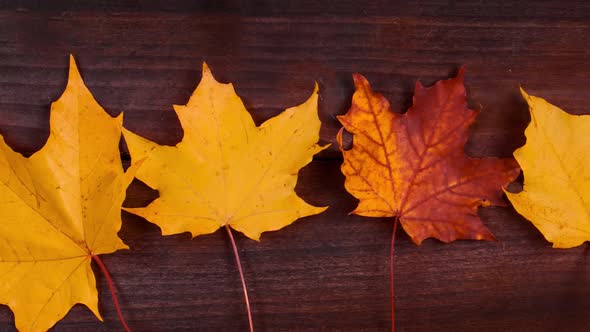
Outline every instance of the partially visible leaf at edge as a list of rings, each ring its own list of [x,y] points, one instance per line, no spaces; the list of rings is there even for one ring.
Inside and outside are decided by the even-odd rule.
[[[577,246],[590,239],[590,115],[571,115],[541,98],[528,95],[525,91],[521,91],[529,106],[531,121],[525,132],[527,140],[525,145],[515,151],[514,156],[521,166],[524,174],[524,187],[521,193],[507,193],[508,198],[519,213],[532,222],[556,248],[568,248]]]
[[[14,313],[16,326],[21,331],[46,331],[59,320],[77,303],[85,304],[100,320],[95,277],[91,267],[91,255],[108,254],[127,247],[117,235],[121,225],[121,205],[125,197],[125,191],[132,179],[135,166],[125,174],[122,167],[118,145],[121,135],[122,115],[112,119],[96,101],[82,81],[74,60],[71,56],[69,78],[64,94],[51,106],[49,138],[41,150],[27,158],[15,152],[0,137],[0,303],[8,305]]]

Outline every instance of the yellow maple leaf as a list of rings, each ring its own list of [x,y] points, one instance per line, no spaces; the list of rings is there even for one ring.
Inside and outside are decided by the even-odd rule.
[[[184,138],[175,146],[161,146],[124,129],[123,133],[133,160],[145,160],[136,177],[158,191],[160,196],[145,208],[124,208],[126,210],[143,217],[161,228],[163,236],[189,231],[194,236],[211,233],[223,226],[228,225],[252,239],[259,240],[261,232],[277,230],[290,224],[299,218],[323,212],[326,208],[311,206],[297,196],[294,190],[299,169],[311,161],[314,154],[326,148],[318,145],[320,123],[317,113],[317,85],[312,95],[305,103],[287,110],[257,127],[231,84],[221,84],[214,79],[207,65],[203,64],[202,80],[185,106],[173,106],[184,129]]]
[[[45,331],[55,324],[77,303],[85,304],[100,320],[95,277],[91,267],[92,258],[128,247],[116,236],[121,226],[120,208],[125,196],[125,191],[133,176],[133,170],[123,173],[118,147],[122,124],[122,115],[112,119],[98,104],[84,84],[71,56],[69,78],[64,94],[51,106],[50,135],[43,148],[28,158],[16,153],[0,138],[0,303],[8,305],[14,313],[16,326],[21,331]]]
[[[523,90],[520,90],[528,103],[531,116],[531,121],[525,132],[527,140],[525,145],[515,151],[514,155],[522,168],[525,178],[523,190],[516,194],[507,192],[507,196],[517,211],[533,223],[556,248],[568,248],[577,246],[590,239],[590,142],[588,134],[590,130],[590,116],[571,115],[541,98],[530,96]]]

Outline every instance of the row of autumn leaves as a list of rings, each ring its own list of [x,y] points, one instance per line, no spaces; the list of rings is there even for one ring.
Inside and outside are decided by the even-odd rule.
[[[122,128],[122,116],[111,118],[95,100],[85,85],[71,56],[68,84],[62,96],[52,104],[49,137],[44,147],[28,159],[16,153],[0,137],[0,303],[8,305],[14,313],[17,328],[21,331],[44,331],[50,328],[77,303],[83,303],[99,317],[97,289],[90,262],[95,261],[104,273],[115,296],[109,274],[98,256],[127,248],[117,234],[121,226],[120,212],[127,188],[134,176],[159,191],[159,197],[144,208],[122,208],[158,225],[164,235],[191,232],[193,236],[211,233],[225,227],[233,243],[232,228],[257,241],[262,232],[277,230],[302,217],[320,213],[327,208],[308,205],[294,191],[298,171],[312,160],[313,155],[327,147],[318,145],[320,124],[317,112],[318,88],[305,103],[287,110],[257,127],[231,85],[216,82],[208,67],[204,64],[202,80],[186,105],[174,107],[184,130],[184,138],[175,146],[161,146]],[[346,177],[345,188],[360,201],[354,214],[372,217],[393,217],[394,231],[399,223],[417,245],[429,236],[445,242],[461,239],[495,239],[476,214],[477,207],[503,204],[503,189],[518,176],[521,166],[525,175],[524,191],[517,194],[505,192],[517,211],[533,222],[556,247],[573,247],[588,239],[588,208],[583,204],[590,194],[587,170],[590,146],[587,141],[577,146],[572,137],[586,137],[582,131],[590,126],[590,117],[569,115],[541,99],[523,94],[530,107],[532,121],[526,131],[527,144],[515,152],[516,159],[470,158],[463,153],[468,128],[478,113],[467,108],[462,69],[455,78],[438,82],[430,89],[416,83],[413,106],[404,114],[393,113],[386,98],[373,91],[364,76],[354,75],[355,91],[350,110],[338,119],[355,140],[350,150],[342,149],[342,129],[337,138],[344,157],[342,171]],[[122,169],[118,145],[122,133],[132,156],[132,163],[126,172]],[[242,272],[240,268],[251,330],[253,326]],[[123,325],[129,330],[122,317],[115,297],[115,304]]]

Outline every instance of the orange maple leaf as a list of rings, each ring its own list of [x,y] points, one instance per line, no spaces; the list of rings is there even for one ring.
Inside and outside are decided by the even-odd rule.
[[[372,217],[395,217],[391,242],[390,265],[391,309],[392,331],[395,331],[394,286],[394,247],[396,230],[399,221],[409,237],[418,245],[426,238],[433,237],[445,242],[461,239],[494,240],[494,236],[483,224],[477,215],[478,206],[504,205],[502,187],[511,182],[519,173],[519,166],[513,158],[472,158],[465,155],[464,146],[468,137],[468,128],[479,112],[468,109],[463,81],[464,70],[462,68],[456,78],[439,81],[431,88],[424,88],[420,82],[416,83],[412,107],[404,114],[393,113],[388,102],[381,94],[374,92],[366,79],[358,73],[353,76],[356,89],[350,110],[343,116],[337,117],[344,126],[336,136],[345,160],[341,169],[346,178],[345,188],[360,201],[353,214]],[[354,143],[350,150],[343,149],[342,138],[344,128],[353,135]]]
[[[468,109],[463,81],[464,70],[462,68],[456,78],[439,81],[432,87],[424,88],[420,82],[416,83],[412,107],[404,114],[395,113],[391,110],[389,102],[380,94],[373,91],[367,80],[360,74],[353,75],[356,88],[350,110],[345,115],[337,117],[344,126],[340,131],[337,138],[344,157],[342,171],[346,177],[345,188],[360,201],[353,214],[372,217],[395,217],[415,243],[419,244],[426,238],[433,237],[445,242],[461,239],[491,240],[495,237],[482,223],[477,214],[478,206],[504,205],[502,187],[511,182],[519,173],[519,167],[513,158],[472,158],[464,155],[464,145],[468,137],[468,128],[479,112]],[[354,143],[350,151],[342,148],[342,134],[343,128],[353,134]]]

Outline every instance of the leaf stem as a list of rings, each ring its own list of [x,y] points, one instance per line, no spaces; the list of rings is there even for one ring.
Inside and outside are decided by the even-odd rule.
[[[399,221],[399,216],[396,216],[394,221],[393,230],[391,241],[390,258],[390,283],[391,305],[391,332],[395,332],[395,312],[394,289],[394,249],[395,239],[397,228]]]
[[[131,331],[123,317],[118,299],[115,290],[114,283],[106,267],[103,263],[99,256],[95,255],[91,255],[92,259],[96,262],[106,279],[109,288],[112,296],[113,302],[117,312],[118,317],[126,332],[131,332]]]
[[[249,300],[247,288],[242,267],[241,262],[236,244],[230,227],[226,223],[225,227],[229,236],[233,249],[234,254],[237,264],[238,269],[240,276],[244,295],[246,306],[249,324],[250,332],[254,332],[253,322],[252,317]]]

